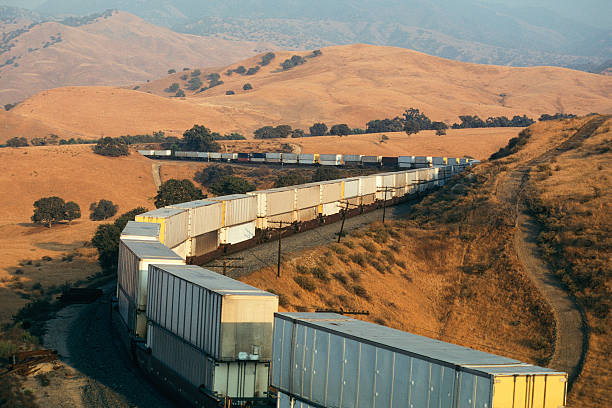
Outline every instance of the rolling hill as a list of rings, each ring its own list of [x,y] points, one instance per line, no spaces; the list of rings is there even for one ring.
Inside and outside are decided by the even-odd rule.
[[[186,90],[187,81],[197,72],[180,72],[149,83],[140,83],[138,90],[107,87],[70,87],[45,91],[23,102],[11,111],[26,118],[36,120],[60,131],[59,135],[79,133],[84,137],[114,136],[162,131],[178,136],[197,122],[219,132],[239,132],[249,137],[255,129],[267,125],[288,124],[295,128],[308,129],[314,122],[322,121],[328,124],[347,123],[351,128],[362,127],[370,120],[394,117],[410,107],[417,107],[433,120],[455,123],[460,115],[499,116],[527,115],[536,118],[543,113],[565,112],[583,114],[592,112],[607,113],[612,112],[612,77],[552,67],[516,68],[462,63],[399,48],[361,45],[325,47],[320,56],[306,59],[306,63],[285,71],[280,68],[280,63],[294,55],[309,56],[310,52],[277,52],[273,60],[253,75],[226,74],[227,70],[242,66],[249,68],[256,66],[262,56],[253,57],[222,69],[212,70],[201,69],[199,76],[204,86],[209,86],[206,75],[217,72],[224,83],[201,92],[186,91],[186,98],[174,98],[164,90],[174,83]],[[252,84],[252,90],[242,90],[246,83]],[[235,95],[225,95],[232,90]]]
[[[18,102],[43,90],[70,85],[123,85],[158,78],[170,69],[180,70],[184,67],[203,66],[222,66],[232,62],[271,49],[268,44],[245,41],[235,41],[177,33],[165,28],[156,26],[128,13],[110,11],[89,17],[37,22],[35,16],[14,13],[2,21],[2,43],[0,47],[0,105]]]

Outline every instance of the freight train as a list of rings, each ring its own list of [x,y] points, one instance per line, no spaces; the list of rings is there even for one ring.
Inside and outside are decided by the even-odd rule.
[[[206,199],[167,207],[141,214],[127,224],[120,237],[117,292],[113,304],[113,323],[122,341],[140,367],[152,380],[173,393],[184,405],[205,406],[352,407],[394,406],[468,408],[487,408],[561,406],[565,404],[565,374],[362,322],[357,323],[338,315],[304,314],[278,314],[278,296],[194,265],[208,256],[255,244],[271,230],[285,224],[296,232],[302,227],[313,227],[337,218],[398,202],[445,184],[448,179],[464,170],[465,164],[377,174]]]
[[[285,153],[278,152],[256,153],[233,153],[160,150],[137,150],[141,154],[152,159],[165,159],[213,162],[258,163],[290,165],[312,165],[344,167],[372,167],[403,168],[408,169],[434,167],[450,165],[474,165],[480,161],[468,158],[421,156],[384,156],[360,155]]]

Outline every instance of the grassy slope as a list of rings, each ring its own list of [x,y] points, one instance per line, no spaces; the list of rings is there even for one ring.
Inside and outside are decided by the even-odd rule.
[[[526,114],[533,117],[558,111],[580,113],[609,111],[612,91],[612,78],[565,69],[549,67],[517,68],[468,64],[439,58],[400,48],[358,45],[323,48],[322,55],[288,71],[277,73],[280,62],[296,53],[279,52],[273,61],[253,76],[224,75],[226,68],[217,70],[224,84],[196,95],[187,90],[187,98],[166,98],[171,95],[163,90],[175,81],[185,88],[182,71],[148,84],[140,84],[139,90],[93,87],[55,89],[38,94],[14,108],[17,113],[69,132],[79,132],[85,137],[114,136],[163,130],[172,134],[180,134],[196,122],[221,132],[237,131],[248,136],[256,129],[264,125],[285,124],[304,129],[318,121],[330,124],[345,123],[352,127],[364,127],[366,121],[399,115],[408,107],[417,107],[433,119],[451,122],[458,121],[458,115],[477,114],[483,117],[502,115]],[[233,69],[242,64],[247,68],[255,66],[261,57],[254,57],[229,66]],[[254,87],[249,92],[241,89],[247,81]],[[210,71],[202,69],[202,82]],[[235,91],[236,95],[224,95],[229,90]]]

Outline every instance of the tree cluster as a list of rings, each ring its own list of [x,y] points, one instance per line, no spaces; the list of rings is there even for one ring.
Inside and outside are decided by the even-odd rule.
[[[291,58],[287,59],[282,63],[281,64],[282,70],[285,71],[297,66],[305,63],[306,59],[301,56],[297,55],[293,55]]]
[[[163,207],[170,205],[192,201],[204,198],[201,190],[196,187],[190,180],[186,179],[181,180],[175,179],[171,179],[161,184],[159,188],[154,202],[157,209]]]
[[[396,117],[392,119],[373,120],[366,123],[366,128],[365,132],[368,133],[395,132],[404,131],[404,123],[401,117]]]
[[[287,125],[279,125],[275,127],[271,126],[265,126],[256,130],[254,133],[254,138],[257,139],[283,138],[287,138],[292,132],[291,126]]]
[[[326,124],[324,123],[314,123],[309,129],[311,136],[322,136],[326,135],[328,128]]]
[[[336,124],[338,125],[333,125],[330,129],[329,133],[332,135],[336,135],[341,136],[348,135],[352,133],[352,131],[348,126],[347,124]]]
[[[109,137],[104,137],[106,138],[101,138],[93,148],[94,153],[105,156],[116,157],[129,155],[129,151],[128,146],[123,140]]]
[[[308,183],[309,179],[305,176],[303,171],[296,170],[290,171],[282,174],[277,177],[274,184],[274,188],[286,187],[289,186]]]
[[[81,217],[80,208],[78,204],[72,201],[66,202],[61,198],[56,196],[42,198],[34,202],[34,212],[30,220],[36,224],[46,225],[49,229],[54,224],[63,221],[68,221],[68,222]]]
[[[324,181],[337,179],[342,177],[343,174],[341,170],[335,167],[329,166],[325,166],[321,167],[317,167],[311,178],[311,181],[314,182]]]
[[[475,116],[467,115],[459,116],[461,123],[456,123],[452,125],[452,129],[469,128],[501,127],[526,127],[536,122],[533,119],[529,118],[525,115],[521,116],[515,115],[511,120],[504,116],[494,117],[490,117],[483,121],[483,120],[476,115]]]
[[[215,181],[234,174],[233,167],[229,165],[214,165],[203,168],[202,170],[195,172],[194,180],[204,186],[209,186]]]
[[[110,218],[116,214],[118,210],[118,206],[109,200],[102,199],[98,202],[91,203],[90,208],[90,219],[94,221],[99,221],[104,220]]]
[[[191,129],[184,131],[183,138],[181,144],[181,149],[187,151],[193,151],[216,152],[220,151],[220,145],[214,141],[214,133],[210,131],[210,129],[200,125],[194,125]]]
[[[546,121],[562,119],[569,119],[577,117],[575,116],[577,115],[571,114],[557,113],[553,115],[547,114],[543,114],[539,117],[538,121]]]
[[[275,57],[275,54],[272,52],[268,52],[263,56],[259,64],[259,65],[264,66],[268,65]]]
[[[6,145],[9,147],[25,147],[30,145],[25,137],[14,137],[6,141]]]
[[[255,185],[251,183],[247,180],[241,177],[236,176],[232,175],[227,175],[218,180],[211,185],[210,184],[209,190],[213,193],[217,195],[242,194],[251,191],[255,190]]]
[[[32,138],[29,143],[33,146],[39,146],[58,145],[59,143],[59,136],[58,136],[54,134],[50,134],[50,135],[42,137],[38,137]]]
[[[247,91],[248,90],[252,90],[253,88],[251,84],[249,83],[245,83],[243,86],[243,90]]]

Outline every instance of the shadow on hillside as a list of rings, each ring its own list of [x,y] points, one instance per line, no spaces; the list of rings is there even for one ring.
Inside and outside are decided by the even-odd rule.
[[[48,242],[43,242],[35,243],[35,246],[41,249],[49,250],[51,251],[62,252],[74,250],[83,247],[86,241],[74,241],[71,243],[65,243],[50,241]]]

